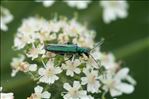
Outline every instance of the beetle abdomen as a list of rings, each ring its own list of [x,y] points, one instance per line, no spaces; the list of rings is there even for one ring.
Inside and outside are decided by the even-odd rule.
[[[45,46],[45,50],[53,52],[57,53],[55,52],[59,53],[57,52],[64,53],[76,53],[77,49],[76,51],[77,46],[75,45],[54,45],[53,44]]]

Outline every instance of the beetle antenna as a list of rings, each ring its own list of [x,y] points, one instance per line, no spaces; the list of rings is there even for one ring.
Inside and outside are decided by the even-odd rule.
[[[94,46],[95,47],[90,50],[90,51],[94,50],[96,47],[97,49],[97,47],[102,45],[104,41],[104,38],[103,38],[99,41],[101,42],[99,42]]]
[[[107,78],[106,73],[107,72],[103,72],[107,70],[106,69],[102,64],[101,66],[101,60],[99,64],[96,59],[90,54],[90,55],[95,62],[99,65],[99,73],[104,75],[102,76],[105,78]]]
[[[94,61],[95,61],[98,66],[99,64],[99,69],[101,65],[101,61],[100,63],[98,62],[97,61],[91,54],[89,54]]]

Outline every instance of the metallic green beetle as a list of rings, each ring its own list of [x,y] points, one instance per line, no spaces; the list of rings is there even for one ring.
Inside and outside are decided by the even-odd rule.
[[[44,48],[47,52],[48,51],[58,54],[62,55],[67,54],[77,54],[81,55],[84,54],[89,57],[91,50],[95,49],[96,47],[101,45],[103,43],[104,39],[100,39],[102,40],[98,43],[96,44],[98,45],[94,45],[96,46],[92,49],[88,48],[80,47],[76,44],[69,43],[67,44],[49,44],[44,46]]]
[[[83,53],[87,56],[89,56],[89,53],[91,49],[87,48],[79,47],[78,45],[74,44],[48,44],[48,45],[44,47],[46,51],[48,51],[58,54],[62,55],[67,54],[77,54],[81,55]]]

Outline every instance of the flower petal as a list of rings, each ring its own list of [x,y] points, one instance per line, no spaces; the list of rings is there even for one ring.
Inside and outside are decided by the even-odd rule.
[[[127,74],[128,76],[129,68],[123,68],[119,71],[118,72],[115,77],[115,79],[121,79],[119,80],[126,78]]]
[[[69,83],[64,83],[63,88],[67,90],[68,91],[72,88]]]
[[[32,71],[36,71],[37,69],[37,65],[36,64],[32,64],[29,66],[29,70]]]
[[[134,86],[131,85],[126,83],[121,83],[117,85],[116,88],[124,93],[129,94],[133,92],[134,90]]]
[[[74,88],[79,89],[81,86],[79,82],[80,81],[74,81],[73,86]]]
[[[48,98],[49,99],[51,97],[51,93],[47,92],[49,91],[44,91],[42,94],[42,98]]]
[[[37,85],[34,89],[35,93],[41,93],[43,91],[43,87],[42,87],[38,85],[38,87]]]
[[[40,68],[38,71],[38,74],[42,76],[45,75],[45,69],[44,68]]]
[[[110,89],[110,93],[112,97],[118,96],[122,95],[122,92],[118,90],[112,89]]]

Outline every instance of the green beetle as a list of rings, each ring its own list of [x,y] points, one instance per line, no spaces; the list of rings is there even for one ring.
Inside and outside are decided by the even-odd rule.
[[[91,51],[96,48],[96,47],[101,45],[103,43],[104,39],[100,39],[102,40],[98,43],[96,44],[98,45],[94,45],[96,46],[92,49],[88,48],[80,47],[76,44],[69,43],[65,44],[49,44],[44,46],[44,49],[47,51],[53,52],[54,53],[63,55],[66,54],[76,54],[80,55],[84,54],[89,57]]]
[[[87,48],[79,47],[78,45],[74,44],[49,44],[44,47],[46,51],[48,51],[58,54],[62,55],[67,54],[77,54],[81,55],[83,53],[87,56],[89,56],[89,53],[91,49]]]

